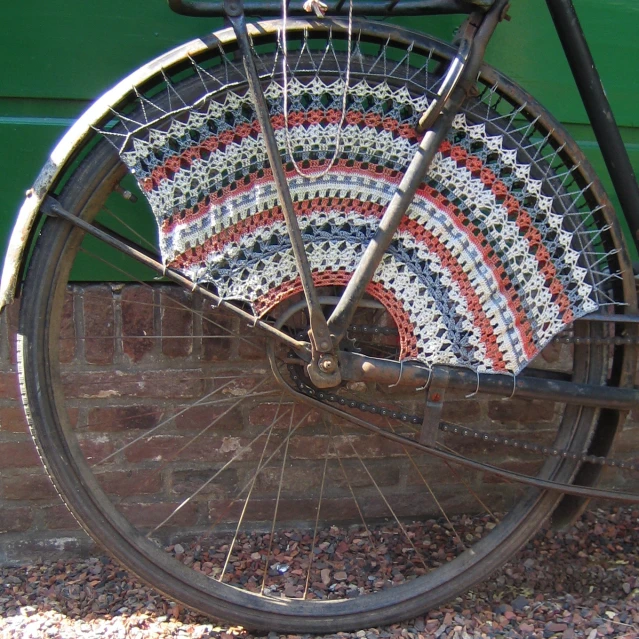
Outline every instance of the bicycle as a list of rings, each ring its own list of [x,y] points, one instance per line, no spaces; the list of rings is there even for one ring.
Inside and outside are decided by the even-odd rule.
[[[508,560],[559,506],[565,521],[577,515],[591,496],[639,502],[638,496],[593,487],[604,463],[637,470],[636,464],[606,458],[627,411],[638,402],[634,382],[637,315],[635,285],[619,224],[598,179],[576,144],[547,111],[495,69],[482,65],[483,50],[508,9],[505,0],[339,3],[327,7],[331,16],[245,24],[245,13],[267,16],[275,9],[264,2],[170,0],[172,9],[194,15],[226,15],[232,27],[175,49],[133,73],[90,108],[55,150],[21,209],[3,273],[2,300],[11,301],[23,262],[30,261],[20,304],[19,365],[25,409],[36,444],[54,484],[81,525],[127,567],[160,590],[196,609],[255,628],[312,632],[365,627],[416,615],[466,590]],[[635,238],[639,227],[639,191],[588,53],[570,0],[548,2],[605,155],[617,162],[613,180]],[[484,397],[502,398],[504,407],[521,398],[549,401],[542,417],[500,432],[498,420],[481,413],[478,426],[459,424],[458,402],[485,412]],[[431,12],[467,13],[454,45],[366,18]],[[115,376],[90,352],[103,339],[123,367]],[[184,317],[185,335],[166,334],[170,313]],[[86,286],[88,259],[109,287]],[[86,435],[98,433],[103,447],[96,453]],[[149,216],[159,229],[159,242],[149,235]],[[287,12],[301,16],[303,8],[294,3]]]

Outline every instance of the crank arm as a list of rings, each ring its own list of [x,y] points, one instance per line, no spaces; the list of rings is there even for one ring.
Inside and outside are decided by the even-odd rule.
[[[332,387],[340,383],[341,379],[327,323],[319,303],[301,233],[294,210],[292,199],[284,171],[273,128],[270,119],[267,106],[254,60],[250,41],[247,30],[242,0],[224,0],[224,10],[235,32],[247,77],[249,90],[257,115],[282,210],[309,312],[310,324],[309,335],[313,351],[313,360],[309,366],[308,371],[314,384],[320,387]]]
[[[604,407],[621,410],[629,410],[639,405],[639,390],[631,388],[622,388],[584,384],[551,379],[522,376],[514,377],[509,375],[476,373],[462,368],[448,367],[448,388],[470,393],[480,392],[507,398],[536,399],[592,407]],[[343,379],[350,381],[376,382],[384,384],[408,386],[416,388],[428,386],[433,375],[432,371],[421,364],[413,362],[398,362],[365,356],[357,353],[340,351],[339,356]]]
[[[477,77],[486,47],[498,23],[503,17],[508,0],[497,0],[486,14],[479,12],[472,13],[466,24],[459,55],[466,61],[461,72],[456,58],[445,81],[446,86],[442,100],[438,101],[427,121],[434,124],[424,135],[417,150],[384,213],[374,237],[367,247],[328,322],[333,343],[338,344],[345,336],[355,311],[383,257],[403,217],[414,198],[416,191],[422,183],[439,148],[449,131],[455,117]]]
[[[211,302],[213,307],[221,307],[232,312],[251,325],[303,354],[308,352],[309,344],[295,339],[290,336],[231,303],[227,302],[212,292],[194,282],[177,271],[164,265],[145,250],[133,244],[118,234],[113,234],[102,226],[95,226],[67,211],[52,196],[47,196],[40,207],[41,212],[52,217],[58,217],[65,220],[104,243],[121,252],[192,293],[198,293]]]

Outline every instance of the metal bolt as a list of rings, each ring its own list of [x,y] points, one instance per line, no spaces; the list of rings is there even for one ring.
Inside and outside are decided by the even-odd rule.
[[[320,369],[325,373],[331,373],[335,371],[337,367],[337,363],[336,359],[332,356],[322,356],[320,359],[318,364]]]

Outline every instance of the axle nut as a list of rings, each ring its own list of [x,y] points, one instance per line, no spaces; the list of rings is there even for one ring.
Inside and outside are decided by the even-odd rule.
[[[331,373],[335,371],[337,367],[337,363],[336,359],[332,356],[328,356],[324,355],[320,359],[318,363],[320,369],[325,373]]]

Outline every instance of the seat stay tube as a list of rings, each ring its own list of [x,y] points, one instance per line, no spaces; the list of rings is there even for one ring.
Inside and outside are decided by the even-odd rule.
[[[271,123],[265,98],[253,57],[253,52],[247,29],[242,0],[224,0],[224,11],[236,35],[246,74],[249,90],[256,112],[279,200],[286,225],[308,309],[310,324],[309,336],[313,353],[312,361],[308,366],[308,373],[314,383],[320,388],[336,386],[341,382],[337,360],[327,325],[312,278],[312,274],[300,228],[296,216],[290,191],[282,163],[274,131]]]
[[[576,12],[572,0],[546,0],[556,30],[604,159],[625,218],[631,230],[635,242],[639,247],[639,188],[632,165],[618,127]]]

